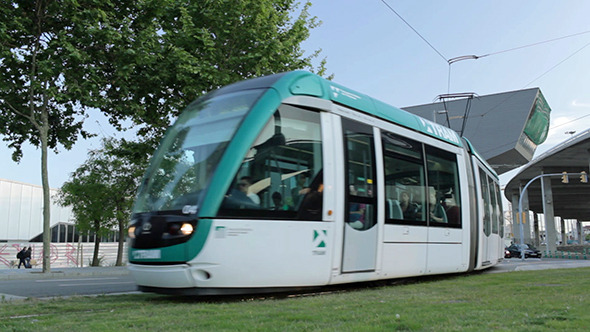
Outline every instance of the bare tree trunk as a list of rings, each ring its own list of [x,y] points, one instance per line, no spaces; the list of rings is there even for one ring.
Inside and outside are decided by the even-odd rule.
[[[49,122],[47,110],[45,108],[41,115],[40,135],[41,145],[41,168],[42,178],[43,200],[43,273],[49,273],[51,269],[50,266],[50,256],[51,252],[50,248],[51,238],[50,215],[50,189],[48,175],[48,144]]]
[[[96,237],[94,245],[94,250],[93,257],[92,266],[99,266],[100,264],[98,254],[99,256],[99,249],[101,238],[101,236],[97,234],[96,233]]]
[[[120,220],[118,221],[119,225],[119,232],[118,249],[117,253],[116,266],[122,266],[123,264],[123,255],[124,245],[126,237],[126,220]]]
[[[94,246],[94,250],[92,262],[91,266],[99,266],[99,256],[98,258],[99,253],[99,249],[101,238],[99,231],[100,231],[100,221],[96,220],[95,219],[94,224],[95,239]]]

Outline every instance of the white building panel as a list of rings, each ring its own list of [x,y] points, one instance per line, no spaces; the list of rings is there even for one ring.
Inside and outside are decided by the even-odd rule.
[[[43,225],[43,196],[42,187],[36,187],[32,196],[31,203],[31,229],[34,230],[42,230],[31,236],[35,236],[42,233]],[[51,219],[52,219],[51,225],[55,225],[55,222],[52,215]],[[32,231],[33,234],[36,231]]]
[[[42,187],[3,179],[0,179],[0,240],[5,241],[28,241],[43,232],[43,194]],[[54,198],[58,191],[57,189],[51,189],[51,219],[50,223],[51,227],[60,222],[67,223],[73,223],[71,207],[62,207],[57,204]]]
[[[8,220],[9,226],[6,240],[7,239],[22,239],[18,237],[20,225],[20,210],[22,191],[22,185],[17,183],[12,183],[10,187],[9,194]]]
[[[18,225],[18,231],[17,238],[22,239],[26,239],[31,231],[31,218],[32,202],[32,198],[34,190],[32,186],[21,185],[20,206],[20,211],[19,213],[20,217],[20,221]]]
[[[11,183],[6,181],[0,180],[0,239],[2,239],[8,234],[9,226],[8,217],[9,213],[10,201],[10,193]]]

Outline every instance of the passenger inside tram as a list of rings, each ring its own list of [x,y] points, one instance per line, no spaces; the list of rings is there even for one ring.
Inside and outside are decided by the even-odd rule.
[[[251,201],[257,205],[260,205],[260,199],[258,195],[250,190],[250,186],[252,185],[252,178],[249,176],[243,176],[238,183],[238,189],[244,193]]]
[[[430,220],[439,223],[449,223],[444,209],[437,196],[436,190],[432,187],[430,187],[429,203],[429,214]]]
[[[279,192],[275,191],[272,195],[271,197],[273,202],[273,206],[272,210],[278,211],[282,210],[285,211],[289,209],[289,207],[288,205],[283,203],[282,195]]]
[[[411,202],[410,198],[410,194],[406,191],[402,191],[400,195],[400,207],[402,211],[404,221],[405,220],[414,220],[416,219],[416,215],[418,211],[418,205],[415,203]]]
[[[366,206],[365,204],[357,203],[350,203],[349,210],[350,210],[349,215],[349,219],[348,221],[351,226],[356,229],[363,229],[364,225]],[[351,196],[356,196],[358,193],[354,185],[350,185],[349,189]]]
[[[321,169],[314,178],[310,185],[307,189],[305,194],[301,201],[300,206],[298,210],[298,219],[303,220],[322,220],[323,196],[323,172]]]
[[[448,218],[449,223],[454,224],[459,224],[460,218],[460,211],[458,206],[457,206],[455,198],[453,194],[452,189],[449,190],[449,191],[445,193],[445,198],[442,204],[446,212],[446,214]]]
[[[308,193],[310,189],[306,186],[309,176],[306,171],[302,173],[297,176],[297,186],[291,189],[292,205],[292,209],[297,209],[301,203],[303,197]]]

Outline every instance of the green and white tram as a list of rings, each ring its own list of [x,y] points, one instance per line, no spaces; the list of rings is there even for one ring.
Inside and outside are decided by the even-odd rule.
[[[503,259],[503,220],[497,175],[469,144],[452,130],[383,103],[307,72],[295,71],[240,82],[207,94],[190,105],[168,131],[152,160],[138,194],[129,229],[129,268],[141,290],[177,294],[227,294],[264,292],[413,276],[466,272],[493,266]]]

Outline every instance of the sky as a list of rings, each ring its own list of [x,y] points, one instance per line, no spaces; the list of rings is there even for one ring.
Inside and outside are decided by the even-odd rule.
[[[309,13],[323,22],[301,46],[309,54],[321,48],[320,58],[327,58],[327,73],[335,75],[333,81],[397,107],[404,107],[434,102],[437,96],[445,93],[472,92],[483,95],[535,87],[539,87],[552,110],[550,131],[547,141],[537,148],[536,156],[571,137],[566,131],[579,133],[590,128],[590,19],[590,1],[563,0],[481,1],[463,0],[438,1],[432,0],[313,0]],[[100,138],[104,136],[132,137],[133,133],[117,133],[98,112],[93,112],[85,123],[85,128],[98,136],[87,140],[80,139],[70,151],[60,148],[58,154],[51,153],[49,157],[50,187],[59,188],[76,168],[86,160],[88,150],[100,148]],[[40,151],[29,145],[25,146],[24,156],[19,164],[13,162],[6,141],[0,144],[0,178],[41,186]],[[466,55],[488,56],[457,62],[449,66],[448,59]],[[500,176],[503,183],[507,183],[514,172]],[[400,15],[395,14],[386,4]]]

